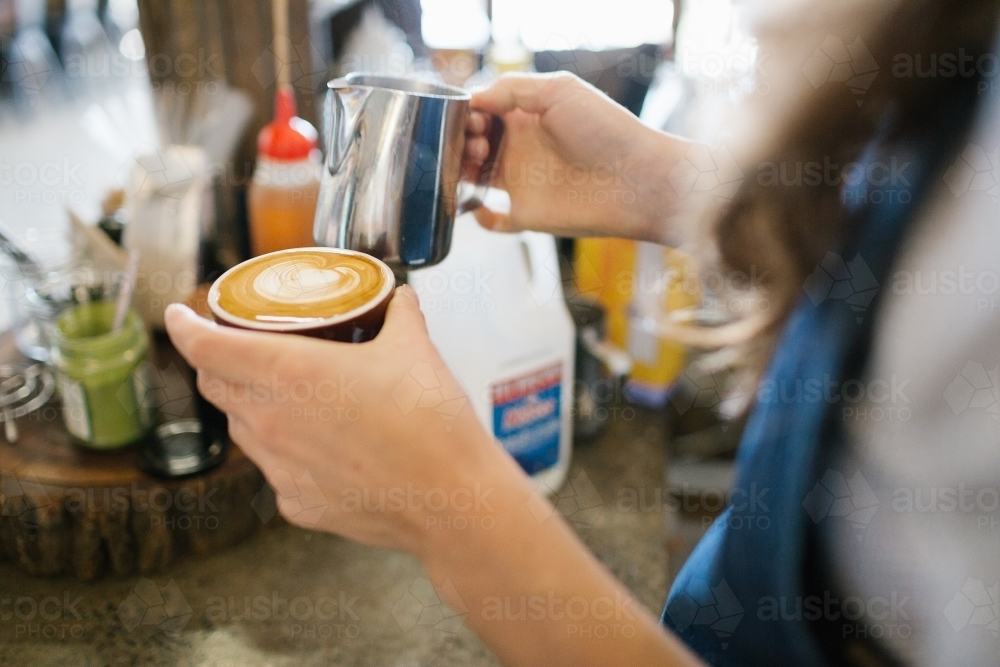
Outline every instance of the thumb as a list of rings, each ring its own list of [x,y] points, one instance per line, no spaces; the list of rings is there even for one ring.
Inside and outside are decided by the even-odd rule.
[[[177,350],[192,367],[209,371],[228,381],[247,382],[259,376],[260,370],[272,367],[286,350],[286,342],[280,334],[253,332],[218,325],[198,315],[185,305],[175,303],[168,306],[165,312],[165,323],[169,337]]]
[[[413,288],[408,285],[402,285],[396,288],[388,306],[383,326],[379,338],[385,337],[394,338],[402,336],[409,336],[417,332],[421,333],[425,339],[428,335],[425,320],[419,304],[419,298]]]

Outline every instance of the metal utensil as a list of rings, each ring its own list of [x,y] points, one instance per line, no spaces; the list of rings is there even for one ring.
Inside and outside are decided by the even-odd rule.
[[[397,270],[431,266],[443,260],[449,251],[455,215],[481,206],[496,163],[504,131],[503,120],[494,115],[489,125],[490,154],[484,163],[476,186],[459,195],[459,185],[470,94],[463,89],[410,78],[398,78],[362,73],[355,73],[330,82],[325,121],[328,152],[315,219],[314,236],[319,245],[357,250],[375,256]]]
[[[576,437],[590,437],[597,434],[609,421],[611,410],[622,394],[621,390],[632,368],[632,361],[629,355],[606,341],[607,315],[605,308],[599,303],[579,294],[567,300],[567,305],[577,329],[577,345],[575,375],[574,433]]]
[[[30,364],[0,364],[0,416],[3,422],[4,436],[7,442],[13,444],[19,439],[19,431],[15,420],[28,414],[44,405],[53,395],[55,384],[52,374],[44,364],[40,363]]]
[[[13,241],[11,239],[7,230],[0,223],[0,251],[14,261],[25,278],[34,279],[41,278],[44,274],[42,267]]]
[[[205,444],[202,422],[197,419],[190,418],[168,422],[159,426],[153,435],[147,438],[140,450],[138,464],[140,469],[152,475],[163,478],[172,478],[185,477],[205,472],[222,463],[228,450],[227,440],[221,439]]]
[[[123,325],[131,300],[132,293],[136,282],[138,271],[140,254],[137,249],[131,249],[128,255],[128,261],[125,272],[123,276],[121,288],[116,300],[116,305],[115,314],[113,322],[112,331],[119,331]]]

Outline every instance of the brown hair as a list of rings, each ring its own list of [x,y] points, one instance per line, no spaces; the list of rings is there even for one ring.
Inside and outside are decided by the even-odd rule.
[[[934,119],[955,91],[963,72],[937,67],[941,55],[962,53],[976,64],[993,52],[1000,12],[1000,4],[992,0],[897,0],[893,2],[821,2],[768,22],[759,33],[760,46],[781,69],[772,88],[787,91],[786,96],[759,96],[744,113],[766,122],[749,122],[757,131],[736,159],[743,167],[744,179],[731,201],[702,208],[698,215],[715,237],[713,261],[725,271],[762,276],[754,298],[767,305],[759,313],[713,329],[666,325],[669,332],[691,343],[709,347],[743,344],[745,357],[760,361],[769,355],[775,335],[802,294],[804,284],[826,253],[837,250],[857,235],[842,200],[841,183],[824,180],[816,185],[765,183],[761,178],[762,165],[796,165],[819,160],[841,165],[855,162],[880,130],[889,137],[921,137],[932,131]],[[867,81],[859,78],[853,90],[840,79],[806,86],[809,60],[828,39],[866,55],[878,67],[868,89],[858,91]],[[922,70],[914,71],[913,62],[923,62]],[[892,111],[889,128],[882,126]],[[969,128],[959,128],[959,139]]]

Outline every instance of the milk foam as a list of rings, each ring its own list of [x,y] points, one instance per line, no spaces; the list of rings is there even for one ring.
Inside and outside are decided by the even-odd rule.
[[[290,304],[312,304],[341,297],[357,289],[361,282],[361,277],[356,269],[345,266],[329,269],[317,268],[296,260],[289,260],[266,267],[253,281],[253,288],[261,297],[273,301]]]

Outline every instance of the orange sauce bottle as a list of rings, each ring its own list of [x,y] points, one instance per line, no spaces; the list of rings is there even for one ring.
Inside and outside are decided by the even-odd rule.
[[[248,194],[248,211],[251,251],[253,256],[296,247],[314,246],[313,224],[319,189],[321,162],[320,153],[317,147],[317,132],[311,124],[297,116],[294,95],[291,87],[279,88],[276,96],[274,120],[262,129],[258,136],[258,157]]]

